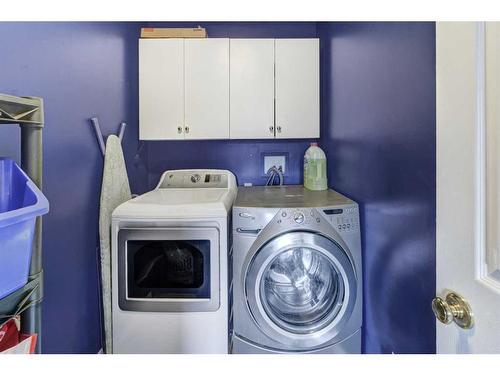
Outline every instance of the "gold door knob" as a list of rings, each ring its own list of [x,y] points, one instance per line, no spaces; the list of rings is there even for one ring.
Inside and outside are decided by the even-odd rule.
[[[464,329],[471,329],[474,324],[474,319],[472,310],[466,300],[455,292],[451,292],[446,295],[445,299],[437,297],[432,300],[432,309],[437,319],[444,324],[449,324],[454,321],[458,326]]]

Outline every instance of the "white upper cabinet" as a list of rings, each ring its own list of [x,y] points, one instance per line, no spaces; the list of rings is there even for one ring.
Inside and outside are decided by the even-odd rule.
[[[180,39],[139,39],[139,119],[140,123],[139,136],[140,140],[175,139],[183,139],[184,113],[184,41]]]
[[[185,139],[220,139],[229,138],[229,39],[210,39],[185,39],[185,123]]]
[[[230,139],[249,139],[274,138],[275,131],[274,124],[274,39],[231,39],[230,44]]]
[[[201,39],[139,39],[139,80],[140,140],[211,139],[320,138],[319,114],[319,39],[233,39],[205,38]]]
[[[275,39],[275,125],[277,138],[319,138],[320,132],[319,63],[319,39]]]

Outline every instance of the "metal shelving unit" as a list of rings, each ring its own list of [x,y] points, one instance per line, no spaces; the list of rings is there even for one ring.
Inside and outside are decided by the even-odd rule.
[[[42,132],[44,125],[43,99],[36,97],[22,97],[0,94],[0,126],[6,124],[14,124],[21,127],[21,167],[35,184],[42,190],[42,158],[43,154],[42,145]],[[28,333],[38,333],[36,353],[41,353],[42,342],[41,327],[41,302],[43,298],[42,240],[42,220],[40,216],[36,220],[29,279],[26,285],[0,300],[0,315],[13,314],[22,305],[29,306],[21,315],[22,331]]]

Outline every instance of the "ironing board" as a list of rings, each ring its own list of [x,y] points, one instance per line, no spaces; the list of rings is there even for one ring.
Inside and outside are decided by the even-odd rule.
[[[111,287],[111,218],[113,210],[122,203],[131,199],[131,192],[128,178],[122,149],[120,139],[114,135],[110,135],[107,139],[106,145],[100,203],[99,224],[100,246],[101,269],[102,291],[102,301],[104,322],[105,340],[105,353],[112,353],[112,322]]]

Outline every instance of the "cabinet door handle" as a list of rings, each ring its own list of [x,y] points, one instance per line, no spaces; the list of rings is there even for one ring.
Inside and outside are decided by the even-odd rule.
[[[270,133],[274,134],[274,126],[270,126],[269,129]]]
[[[179,135],[180,134],[182,133],[182,126],[178,126],[177,130]]]
[[[185,129],[185,133],[189,133],[189,127],[187,126],[185,126],[184,131]]]
[[[280,133],[281,133],[282,128],[280,127],[282,126],[277,126],[277,132]]]

